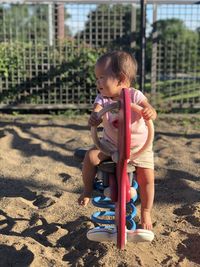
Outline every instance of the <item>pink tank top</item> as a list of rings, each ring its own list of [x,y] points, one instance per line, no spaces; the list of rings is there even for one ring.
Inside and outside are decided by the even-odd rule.
[[[147,138],[148,131],[144,120],[140,115],[134,112],[132,112],[131,117],[131,147],[142,147],[145,142]],[[103,123],[104,129],[103,134],[103,138],[107,140],[113,144],[117,146],[118,140],[118,111],[116,110],[112,110],[114,111],[108,112],[103,116]],[[131,98],[131,102],[139,105],[143,100],[146,100],[146,98],[142,92],[136,89],[132,88],[130,88]],[[98,94],[94,102],[95,105],[97,103],[103,107],[104,107],[114,102],[111,98],[103,97],[102,95]]]

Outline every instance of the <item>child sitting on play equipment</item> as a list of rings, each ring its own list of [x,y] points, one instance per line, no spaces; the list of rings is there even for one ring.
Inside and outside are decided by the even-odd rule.
[[[129,88],[131,97],[131,102],[137,104],[143,108],[140,115],[136,113],[132,112],[131,119],[131,153],[138,151],[144,144],[147,138],[147,128],[145,122],[145,120],[155,119],[157,115],[156,111],[148,102],[147,98],[140,91],[130,87],[132,83],[136,78],[137,68],[137,62],[129,53],[121,51],[113,51],[115,52],[106,53],[97,60],[95,67],[95,73],[97,80],[97,88],[99,92],[95,100],[92,112],[88,122],[90,126],[96,126],[100,124],[102,120],[98,118],[97,113],[104,107],[114,102],[118,101],[122,88]],[[143,229],[152,230],[151,212],[154,196],[154,165],[152,144],[142,155],[135,159],[130,158],[130,163],[136,167],[137,180],[140,188],[141,208],[141,224]],[[93,189],[93,183],[96,172],[96,166],[109,157],[102,152],[97,148],[93,146],[86,154],[83,163],[82,174],[84,186],[84,190],[77,202],[82,206],[86,206],[90,200]],[[118,120],[117,113],[111,111],[105,114],[103,118],[103,123],[104,128],[103,137],[103,141],[109,142],[111,146],[117,147],[118,131]]]

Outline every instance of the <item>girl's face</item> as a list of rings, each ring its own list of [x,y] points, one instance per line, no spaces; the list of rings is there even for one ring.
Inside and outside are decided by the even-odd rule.
[[[116,76],[112,71],[108,65],[107,67],[105,63],[100,63],[102,64],[96,64],[95,69],[95,73],[97,81],[96,82],[98,91],[99,91],[102,96],[108,97],[112,98],[119,97],[121,90],[123,87],[119,84],[121,84],[119,80]]]

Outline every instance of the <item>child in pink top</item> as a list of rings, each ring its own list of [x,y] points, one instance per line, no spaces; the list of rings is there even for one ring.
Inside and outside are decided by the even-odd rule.
[[[98,118],[97,113],[104,107],[114,101],[118,101],[122,88],[129,88],[131,96],[131,102],[139,105],[143,108],[142,112],[142,116],[132,112],[131,121],[131,151],[134,152],[138,151],[146,141],[147,135],[147,128],[144,120],[155,119],[157,115],[155,110],[148,102],[147,98],[140,91],[130,87],[133,81],[135,80],[137,71],[137,64],[134,58],[128,53],[121,51],[114,51],[101,56],[97,61],[95,68],[95,72],[97,80],[97,88],[99,92],[95,100],[92,113],[89,119],[89,126],[96,126],[100,124],[102,120]],[[154,167],[152,146],[140,156],[137,159],[131,160],[131,164],[136,166],[137,181],[138,181],[140,189],[141,207],[141,222],[143,229],[152,230],[152,223],[150,213],[153,205],[154,193]],[[87,152],[84,159],[82,173],[84,186],[84,190],[78,200],[80,205],[86,206],[90,200],[93,189],[93,181],[96,174],[96,167],[101,162],[109,158],[98,149],[94,147]],[[116,112],[111,111],[106,113],[103,117],[103,124],[104,128],[103,137],[108,142],[117,147],[118,121],[118,117]]]
[[[132,147],[139,146],[143,146],[146,140],[148,131],[144,120],[141,116],[134,112],[132,112],[131,123],[131,133]],[[104,132],[103,133],[103,138],[117,146],[118,142],[117,138],[118,130],[118,114],[115,112],[107,112],[103,119]],[[146,100],[146,97],[140,91],[133,88],[130,88],[131,102],[140,105],[140,103],[144,100]],[[98,94],[93,105],[98,104],[103,107],[109,105],[114,102],[111,98],[105,97],[100,94]]]

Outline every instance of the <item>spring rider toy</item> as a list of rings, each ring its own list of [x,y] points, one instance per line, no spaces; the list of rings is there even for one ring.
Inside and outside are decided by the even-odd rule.
[[[114,109],[119,109],[118,138],[118,150],[115,151],[105,144],[101,143],[97,133],[97,127],[91,127],[91,133],[94,143],[104,154],[109,155],[112,160],[102,162],[98,167],[97,175],[94,186],[97,191],[101,192],[101,196],[95,197],[92,200],[93,205],[108,210],[98,211],[93,214],[91,218],[93,221],[99,224],[105,224],[108,226],[99,226],[92,229],[87,232],[87,238],[90,240],[100,242],[114,242],[120,250],[125,247],[126,242],[144,242],[153,241],[154,235],[152,231],[141,229],[136,229],[136,225],[134,218],[136,215],[136,208],[134,204],[137,199],[137,191],[138,185],[135,179],[134,166],[129,166],[128,164],[130,156],[131,134],[130,125],[131,127],[131,103],[129,89],[123,89],[120,95],[120,100],[109,105],[102,109],[98,114],[100,119],[105,113]],[[146,122],[148,130],[148,137],[143,147],[131,156],[133,158],[137,158],[140,154],[144,152],[152,141],[154,136],[154,129],[152,121],[150,120]],[[77,159],[83,158],[84,150],[78,149],[74,154]],[[132,104],[132,109],[135,112],[140,113],[142,108],[135,104]]]

